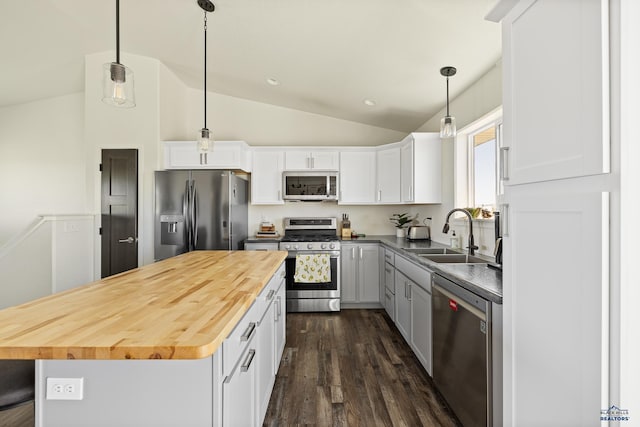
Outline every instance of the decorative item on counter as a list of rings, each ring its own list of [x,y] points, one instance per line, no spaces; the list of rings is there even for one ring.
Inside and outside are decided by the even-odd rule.
[[[269,222],[262,222],[260,225],[259,230],[256,234],[257,239],[258,238],[278,238],[280,237],[277,231],[276,230],[275,225]]]
[[[342,230],[341,237],[344,238],[351,238],[353,233],[351,229],[351,225],[348,214],[343,214],[342,217]]]
[[[396,228],[396,236],[401,238],[406,237],[406,224],[410,223],[416,219],[417,215],[411,218],[408,213],[403,213],[401,214],[393,214],[389,220],[393,223]]]
[[[489,219],[493,217],[493,213],[491,210],[482,208],[481,211],[481,217],[484,219]]]
[[[463,208],[467,211],[468,211],[472,218],[480,218],[481,213],[482,209],[478,207],[467,207]]]

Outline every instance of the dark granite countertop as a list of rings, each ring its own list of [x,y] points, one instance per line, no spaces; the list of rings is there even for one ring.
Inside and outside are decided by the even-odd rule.
[[[269,238],[265,237],[264,238],[252,237],[246,238],[243,243],[279,243],[281,239],[282,236],[271,238],[270,236]]]
[[[464,288],[486,299],[502,305],[502,272],[492,268],[485,264],[454,264],[436,263],[428,259],[405,250],[405,248],[449,248],[449,246],[428,240],[422,240],[412,241],[390,235],[373,235],[354,239],[342,239],[343,242],[364,243],[371,243],[378,242],[391,249],[398,254],[443,276],[455,282]],[[491,263],[492,259],[480,256]]]

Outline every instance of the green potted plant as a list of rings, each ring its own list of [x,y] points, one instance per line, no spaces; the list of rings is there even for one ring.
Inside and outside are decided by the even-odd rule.
[[[393,223],[396,228],[396,237],[406,237],[406,224],[411,223],[418,216],[410,217],[408,213],[403,213],[401,214],[394,214],[388,219]]]

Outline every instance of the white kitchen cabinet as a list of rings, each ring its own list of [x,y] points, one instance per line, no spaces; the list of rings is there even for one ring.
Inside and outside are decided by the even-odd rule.
[[[256,383],[256,366],[255,359],[256,355],[255,342],[255,337],[252,337],[238,362],[236,367],[226,379],[223,383],[223,397],[222,401],[223,413],[223,426],[257,426],[256,422],[257,412],[255,385]]]
[[[275,373],[274,369],[276,353],[275,347],[276,343],[275,317],[274,314],[276,289],[269,289],[262,304],[266,304],[266,308],[263,313],[261,318],[258,323],[258,330],[256,338],[259,351],[257,355],[256,368],[256,402],[257,406],[256,421],[256,425],[261,425],[267,410],[273,386],[275,382]]]
[[[220,169],[241,170],[247,172],[251,172],[251,152],[247,143],[243,141],[215,141],[213,151],[202,154],[198,152],[196,141],[164,141],[164,163],[165,169]]]
[[[253,152],[251,180],[251,204],[262,204],[269,205],[284,204],[282,193],[282,184],[284,165],[284,151],[280,150],[270,150],[254,149]]]
[[[376,202],[380,204],[397,204],[401,202],[401,190],[400,169],[401,159],[400,146],[397,144],[391,144],[386,148],[378,150],[376,154],[376,188],[377,186]]]
[[[341,303],[380,304],[379,280],[378,243],[372,243],[352,244],[343,242],[341,250]]]
[[[400,151],[401,197],[402,203],[442,203],[441,169],[442,160],[441,153],[442,142],[438,133],[411,133],[401,142]]]
[[[339,151],[317,150],[312,151],[288,148],[290,149],[285,150],[285,170],[307,170],[311,169],[316,170],[338,170],[339,166]]]
[[[274,339],[275,343],[274,348],[275,353],[274,362],[274,374],[277,374],[286,344],[286,288],[284,274],[284,269],[281,274],[282,276],[281,281],[278,287],[273,308],[274,312],[275,334]]]
[[[416,356],[424,366],[429,375],[432,375],[432,332],[431,327],[432,323],[431,306],[432,295],[424,288],[412,282],[410,291],[411,303],[411,322],[410,344]]]
[[[376,200],[376,151],[367,149],[360,149],[353,151],[344,151],[340,152],[340,188],[338,204],[374,204]]]
[[[609,171],[609,71],[608,0],[567,1],[545,0],[526,0],[515,6],[503,21],[503,144],[501,174],[506,176],[505,184],[511,185],[605,173]]]

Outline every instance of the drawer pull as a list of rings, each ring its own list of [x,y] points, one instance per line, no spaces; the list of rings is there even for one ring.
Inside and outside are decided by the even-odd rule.
[[[254,333],[256,327],[256,323],[255,322],[251,322],[248,326],[244,333],[241,337],[241,341],[248,341],[253,334],[253,331]]]
[[[256,351],[253,349],[249,351],[244,363],[241,366],[241,372],[247,372],[255,356]]]
[[[270,290],[267,295],[266,299],[268,300],[272,300],[275,293],[275,290]]]

